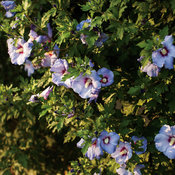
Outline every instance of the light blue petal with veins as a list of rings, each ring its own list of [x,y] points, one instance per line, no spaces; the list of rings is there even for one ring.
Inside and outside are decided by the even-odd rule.
[[[161,134],[168,135],[172,135],[172,131],[170,126],[168,125],[163,125],[160,130],[159,133]]]
[[[168,54],[173,57],[175,57],[175,46],[173,45],[172,45],[167,49],[169,49],[169,53]]]
[[[157,149],[161,152],[167,151],[166,150],[169,146],[169,141],[168,143],[169,136],[167,135],[161,134],[157,134],[154,140],[155,141],[155,145]]]
[[[170,159],[175,159],[175,146],[171,146],[167,148],[166,151],[162,152]]]
[[[97,71],[98,76],[99,75],[103,75],[102,76],[107,78],[108,80],[108,82],[106,83],[101,83],[102,87],[108,86],[112,84],[114,81],[114,75],[112,71],[104,67],[100,69]]]
[[[165,59],[165,68],[169,69],[173,69],[173,64],[174,58],[170,56],[167,56]]]
[[[152,54],[152,57],[153,63],[159,67],[160,68],[162,68],[165,62],[165,60],[161,55],[159,51],[161,50],[156,50],[158,51],[154,51]]]
[[[114,132],[109,133],[105,131],[103,131],[102,133],[101,131],[100,137],[99,137],[101,141],[100,143],[102,148],[103,149],[110,154],[111,154],[115,151],[116,147],[116,146],[118,143],[119,137],[120,139],[119,135]],[[105,144],[103,140],[106,138],[107,137],[109,137],[110,138],[109,143]]]
[[[163,45],[168,47],[172,45],[173,41],[173,39],[172,35],[168,35],[168,37],[167,35],[162,43]]]

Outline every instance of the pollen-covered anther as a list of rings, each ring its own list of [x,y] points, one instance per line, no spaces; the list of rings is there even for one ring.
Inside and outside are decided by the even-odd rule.
[[[48,56],[52,56],[54,54],[53,51],[48,51],[50,52],[46,52],[45,55]]]
[[[168,55],[168,51],[166,47],[165,47],[161,49],[160,52],[162,56],[167,56]]]
[[[124,156],[127,155],[127,149],[125,147],[121,149],[120,154],[120,155]]]
[[[103,139],[104,144],[109,144],[110,140],[110,137],[107,137]]]
[[[17,48],[16,53],[22,54],[23,52],[23,48],[24,47],[20,46],[18,47]]]
[[[108,81],[109,80],[105,77],[103,77],[101,81],[103,83],[107,83]]]
[[[92,84],[92,80],[89,78],[85,80],[85,88],[86,88],[90,87],[88,86]]]
[[[169,140],[169,142],[170,146],[171,146],[175,145],[175,137],[171,137]]]

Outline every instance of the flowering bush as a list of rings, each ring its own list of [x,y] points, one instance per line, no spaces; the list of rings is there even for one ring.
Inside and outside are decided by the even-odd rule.
[[[0,51],[1,55],[0,70],[0,129],[0,171],[3,175],[18,174],[100,174],[108,175],[117,174],[173,174],[175,154],[175,122],[174,118],[175,110],[174,59],[175,55],[174,36],[175,5],[173,0],[167,1],[159,1],[147,0],[143,1],[115,0],[77,0],[73,1],[67,0],[42,0],[38,1],[24,0],[16,0],[12,1],[0,1],[0,36],[1,42]]]

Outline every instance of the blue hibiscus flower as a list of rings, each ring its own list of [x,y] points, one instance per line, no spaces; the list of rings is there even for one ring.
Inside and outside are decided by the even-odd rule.
[[[107,131],[102,131],[99,137],[101,141],[100,144],[102,148],[102,149],[110,154],[112,154],[115,150],[117,145],[120,138],[120,137],[117,133],[113,132],[108,133]]]
[[[163,42],[162,41],[163,48],[161,48],[157,50],[152,53],[152,57],[153,63],[159,67],[159,68],[163,68],[161,67],[165,66],[165,68],[169,69],[173,69],[173,63],[175,55],[175,46],[173,44],[173,40],[172,35],[168,35],[170,36],[166,36]]]
[[[144,150],[142,151],[136,151],[135,150],[136,154],[140,155],[138,154],[142,154],[146,151],[147,147],[147,141],[145,137],[141,137],[139,138],[136,136],[132,136],[131,139],[133,140],[134,144],[138,144],[136,143],[141,140],[142,142],[142,146],[138,147]]]
[[[86,28],[90,27],[91,21],[91,19],[87,19],[82,21],[76,26],[76,30],[79,31],[85,28]]]
[[[85,99],[87,98],[91,98],[92,94],[93,94],[95,89],[97,90],[101,88],[100,78],[95,70],[93,70],[90,75],[87,75],[83,76],[82,74],[80,75],[76,78],[74,80],[72,84],[72,89],[77,93],[81,96],[80,97]]]
[[[141,66],[141,71],[144,72],[146,72],[148,76],[153,77],[157,77],[160,71],[160,68],[156,65],[149,62],[144,68],[142,67]]]
[[[56,72],[52,74],[52,82],[56,84],[58,86],[62,86],[62,85],[68,88],[70,88],[72,85],[72,80],[73,82],[72,78],[67,79],[66,81],[62,81],[63,76],[66,74],[68,74],[67,69],[68,71],[68,64],[66,60],[64,59],[57,59],[51,67],[50,71],[52,72]]]
[[[30,57],[32,49],[33,43],[31,42],[27,42],[23,39],[19,39],[17,40],[17,44],[15,45],[14,39],[11,38],[7,40],[8,48],[8,52],[10,56],[12,64],[22,65],[28,58],[29,57]]]
[[[175,126],[163,125],[160,130],[159,132],[160,133],[156,135],[154,141],[155,141],[155,145],[158,150],[158,151],[163,152],[165,156],[166,156],[170,159],[175,159]]]
[[[102,76],[101,80],[100,80],[102,87],[108,86],[112,84],[114,81],[114,75],[112,71],[108,69],[103,67],[104,68],[99,69],[97,72],[99,76]]]

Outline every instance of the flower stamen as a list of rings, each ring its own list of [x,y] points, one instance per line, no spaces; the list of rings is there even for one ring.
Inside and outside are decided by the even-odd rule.
[[[48,51],[50,52],[46,52],[45,55],[47,55],[51,57],[52,55],[53,57],[53,51]]]
[[[87,88],[92,84],[92,80],[90,78],[86,78],[85,81],[85,88]]]
[[[168,49],[165,47],[160,50],[160,54],[163,56],[167,56],[168,54]]]
[[[170,139],[169,137],[169,142],[170,146],[174,146],[175,144],[175,137],[171,137]]]
[[[106,84],[108,82],[108,78],[107,77],[103,77],[101,80],[101,84],[102,83]]]
[[[122,156],[126,156],[128,151],[124,146],[120,151],[120,155]]]
[[[110,137],[105,137],[103,140],[104,145],[105,144],[109,144],[110,140]]]
[[[23,54],[23,47],[21,45],[17,47],[16,53]]]

